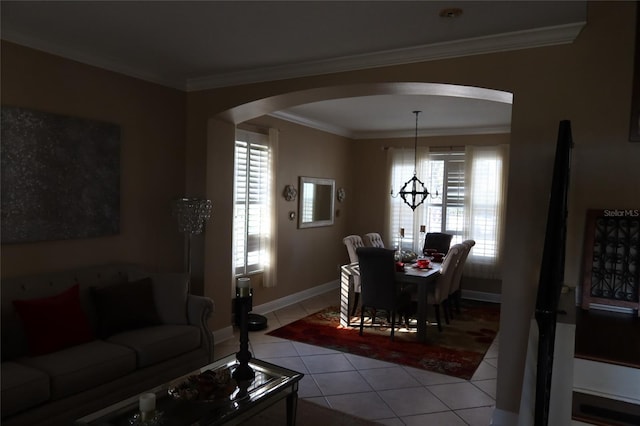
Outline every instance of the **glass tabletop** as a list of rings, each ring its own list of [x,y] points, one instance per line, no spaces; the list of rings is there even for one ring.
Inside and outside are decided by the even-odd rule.
[[[220,372],[227,369],[231,375],[238,365],[234,353],[200,369],[148,391],[156,395],[156,422],[151,421],[143,422],[139,419],[139,394],[77,420],[76,425],[107,426],[159,425],[168,426],[205,425],[216,425],[223,424],[257,406],[260,402],[280,393],[284,396],[297,390],[297,382],[302,378],[303,374],[262,361],[253,359],[249,363],[255,374],[255,378],[251,381],[236,383],[234,379],[223,389],[224,393],[217,392],[191,400],[179,397],[176,389],[186,387],[204,372]]]

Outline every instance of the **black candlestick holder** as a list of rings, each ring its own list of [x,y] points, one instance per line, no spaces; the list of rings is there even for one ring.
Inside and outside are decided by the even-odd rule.
[[[245,381],[250,381],[254,379],[255,373],[249,365],[249,361],[253,358],[248,346],[249,341],[248,334],[248,315],[252,308],[252,290],[249,290],[249,296],[242,297],[240,293],[241,290],[236,290],[236,309],[239,309],[240,329],[240,349],[235,358],[239,361],[239,364],[231,376],[238,382]]]

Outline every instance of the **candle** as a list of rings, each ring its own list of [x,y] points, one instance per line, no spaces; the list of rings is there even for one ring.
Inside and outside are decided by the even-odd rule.
[[[400,236],[403,237],[405,236],[405,232],[404,228],[400,228]]]
[[[426,229],[425,225],[420,225],[420,232],[423,233],[427,230]]]
[[[156,395],[153,393],[145,393],[140,395],[139,400],[139,409],[141,413],[150,413],[155,411],[156,405]]]
[[[240,278],[238,278],[236,286],[236,296],[239,297],[249,297],[251,294],[251,289],[250,278],[244,277]]]

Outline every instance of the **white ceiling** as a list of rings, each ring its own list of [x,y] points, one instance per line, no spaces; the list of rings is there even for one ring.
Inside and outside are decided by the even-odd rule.
[[[586,1],[580,1],[173,1],[4,1],[0,3],[2,38],[13,42],[171,87],[187,91],[452,57],[567,43],[572,42],[586,22]],[[408,95],[342,99],[298,106],[275,115],[335,133],[357,138],[388,137],[414,129],[413,110],[422,110],[419,127],[432,134],[471,133],[508,130],[510,121],[510,103],[442,96]],[[458,18],[440,18],[440,11],[450,7],[463,9]]]

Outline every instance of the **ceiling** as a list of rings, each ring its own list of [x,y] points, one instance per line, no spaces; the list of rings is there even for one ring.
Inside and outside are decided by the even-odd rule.
[[[0,6],[2,39],[167,86],[187,91],[470,55],[567,43],[572,42],[586,22],[586,1],[265,1],[1,1]],[[511,103],[442,95],[387,95],[334,100],[298,106],[273,115],[352,138],[390,137],[405,134],[414,127],[413,110],[423,110],[420,120],[421,134],[483,133],[509,130]],[[456,17],[441,17],[441,11],[457,7],[462,13]]]

